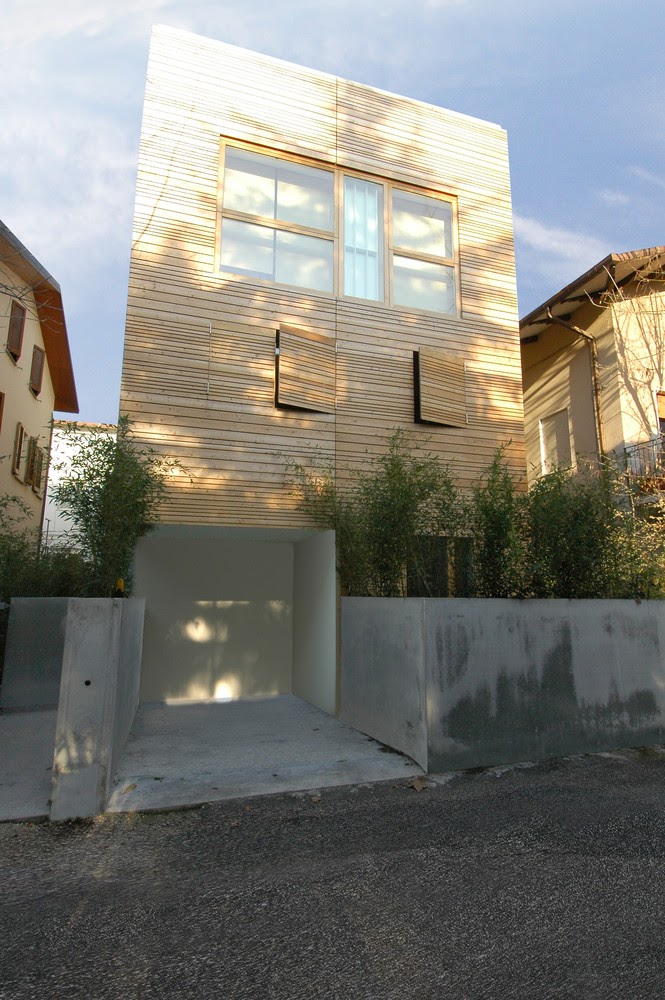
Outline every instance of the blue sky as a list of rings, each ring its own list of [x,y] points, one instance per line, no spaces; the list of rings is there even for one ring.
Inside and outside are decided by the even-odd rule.
[[[498,123],[509,131],[520,315],[525,314],[608,253],[665,244],[665,105],[663,101],[662,39],[665,35],[664,0],[638,0],[629,6],[612,0],[337,0],[63,0],[0,0],[3,91],[0,100],[0,218],[52,273],[62,287],[83,420],[114,421],[117,415],[136,162],[150,28],[161,22]]]

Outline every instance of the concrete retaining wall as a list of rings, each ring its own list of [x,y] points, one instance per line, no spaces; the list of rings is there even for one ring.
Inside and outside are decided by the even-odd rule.
[[[409,755],[430,771],[491,765],[549,756],[660,742],[665,738],[665,602],[539,600],[535,601],[342,598],[341,627],[341,718]]]
[[[96,815],[105,808],[115,764],[126,740],[138,704],[144,604],[142,600],[68,599],[61,680],[53,764],[51,819],[58,820]]]
[[[64,649],[68,597],[56,598],[13,598],[10,604],[3,676],[0,691],[0,706],[4,708],[54,708],[58,706],[63,653]]]

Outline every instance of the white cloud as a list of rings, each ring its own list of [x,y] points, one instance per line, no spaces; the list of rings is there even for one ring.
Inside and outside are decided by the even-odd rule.
[[[8,171],[0,169],[0,184],[6,191],[6,203],[1,214],[7,223],[61,283],[67,279],[77,277],[79,294],[85,294],[85,277],[111,259],[129,251],[135,169],[135,151],[125,129],[117,123],[70,110],[54,112],[52,108],[47,118],[29,118],[16,111],[5,116],[0,127],[0,145],[15,151]]]
[[[592,235],[560,227],[548,226],[532,218],[514,215],[514,223],[519,267],[521,271],[547,278],[553,288],[566,284],[582,274],[607,255],[610,250],[603,241]]]
[[[633,166],[629,168],[631,174],[640,179],[648,183],[665,189],[665,177],[656,174],[644,168],[637,166]]]
[[[44,41],[51,43],[75,34],[81,34],[88,37],[101,34],[121,22],[128,26],[132,25],[143,35],[146,20],[151,23],[156,15],[170,5],[171,0],[95,0],[62,0],[58,4],[48,0],[8,0],[3,7],[2,24],[2,50],[8,51],[26,45],[33,47]]]
[[[596,197],[609,207],[617,207],[629,205],[631,201],[630,196],[623,192],[606,189],[596,192]]]

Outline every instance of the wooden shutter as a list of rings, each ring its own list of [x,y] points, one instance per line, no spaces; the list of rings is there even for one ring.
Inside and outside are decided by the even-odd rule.
[[[22,425],[18,422],[16,429],[13,454],[12,459],[12,472],[20,478],[21,467],[25,436],[25,431]]]
[[[37,448],[37,439],[31,436],[28,440],[25,468],[24,482],[29,485],[34,482],[35,464]]]
[[[284,408],[301,409],[332,414],[335,409],[335,341],[331,337],[280,325],[277,337],[275,376],[275,405]]]
[[[46,454],[44,449],[40,447],[35,447],[33,460],[32,477],[31,481],[33,490],[40,498],[43,494],[45,474],[45,460]]]
[[[432,348],[422,348],[414,352],[414,418],[416,422],[434,424],[453,427],[465,427],[466,422],[465,363],[460,357]]]
[[[30,375],[30,388],[35,395],[39,394],[41,390],[43,377],[45,354],[44,350],[38,346],[34,346]]]
[[[657,401],[658,415],[659,421],[665,420],[665,392],[660,391],[656,393],[657,397]]]
[[[11,309],[7,345],[7,350],[15,362],[18,361],[21,355],[26,312],[25,308],[14,299],[11,304]]]
[[[2,427],[2,421],[4,409],[5,395],[4,393],[0,392],[0,431]]]

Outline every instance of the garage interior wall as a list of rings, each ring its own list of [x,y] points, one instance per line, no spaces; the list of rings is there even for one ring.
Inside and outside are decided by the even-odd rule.
[[[166,527],[140,540],[135,556],[134,595],[145,597],[146,605],[140,702],[170,701],[227,700],[292,693],[334,713],[336,679],[334,533],[293,540],[288,532],[273,532],[269,541],[250,530],[235,529],[230,538],[220,529],[180,529]]]

